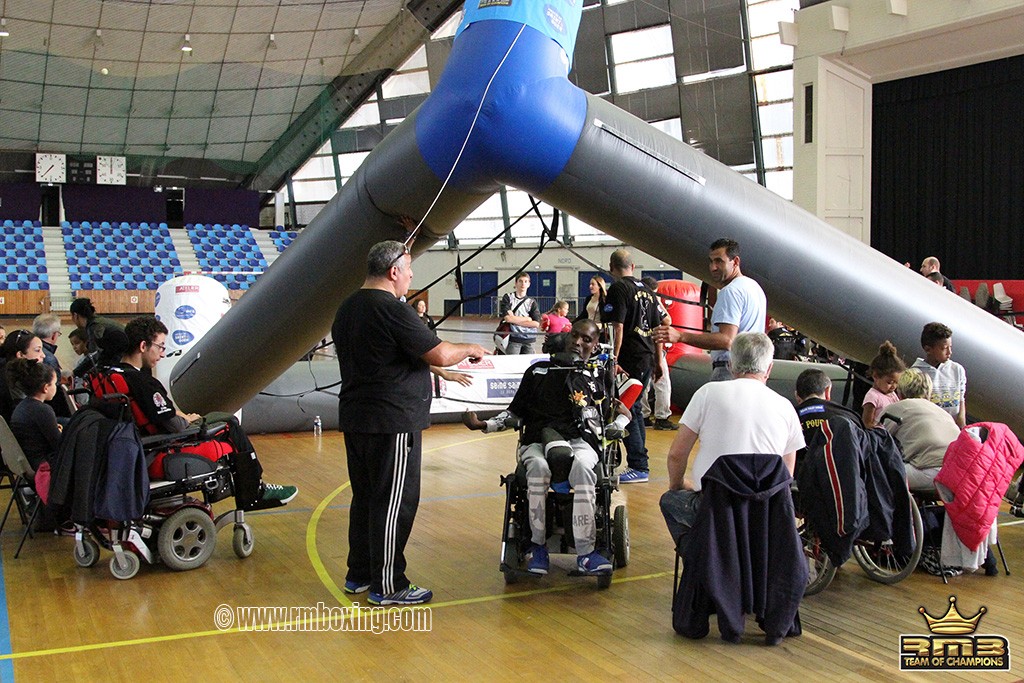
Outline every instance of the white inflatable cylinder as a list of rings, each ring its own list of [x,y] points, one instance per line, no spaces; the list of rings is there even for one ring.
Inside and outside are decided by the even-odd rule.
[[[170,387],[170,377],[173,369],[184,353],[210,330],[230,309],[231,303],[228,290],[225,285],[211,277],[203,275],[185,275],[168,280],[157,289],[155,304],[155,315],[169,330],[166,341],[166,358],[156,365],[155,375],[166,387]]]

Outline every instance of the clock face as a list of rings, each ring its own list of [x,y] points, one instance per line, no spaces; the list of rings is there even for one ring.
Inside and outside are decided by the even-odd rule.
[[[61,183],[66,183],[66,156],[63,154],[47,153],[36,153],[36,182]]]
[[[122,156],[96,156],[96,180],[97,184],[113,185],[126,185],[126,159]]]

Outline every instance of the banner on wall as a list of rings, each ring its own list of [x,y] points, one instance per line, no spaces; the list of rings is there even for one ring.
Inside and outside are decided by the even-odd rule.
[[[467,411],[499,411],[507,408],[519,387],[524,372],[532,364],[549,358],[547,354],[535,355],[504,355],[486,356],[476,363],[465,360],[449,369],[468,374],[472,377],[472,383],[468,386],[434,377],[435,391],[431,406],[431,414],[461,413]]]
[[[185,275],[168,280],[158,288],[155,301],[155,315],[169,330],[166,341],[165,359],[156,366],[155,375],[166,387],[170,388],[170,378],[173,368],[184,353],[216,324],[230,308],[231,304],[228,289],[218,281],[205,275]]]

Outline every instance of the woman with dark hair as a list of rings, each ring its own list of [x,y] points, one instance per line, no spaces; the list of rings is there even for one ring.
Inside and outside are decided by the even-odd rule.
[[[77,298],[72,303],[69,310],[73,324],[78,328],[85,331],[87,348],[89,352],[95,352],[99,346],[99,341],[107,329],[112,328],[123,332],[123,327],[114,321],[98,315],[89,298]]]
[[[599,330],[603,327],[601,320],[601,312],[606,301],[607,293],[607,286],[604,279],[600,275],[596,275],[591,278],[589,285],[589,297],[573,322],[584,319],[590,319],[597,325]]]
[[[412,304],[419,318],[429,329],[433,329],[435,325],[432,317],[427,312],[427,303],[425,299],[416,299]]]
[[[53,399],[57,391],[57,375],[53,368],[40,361],[18,358],[6,363],[5,374],[10,385],[25,395],[13,410],[10,427],[33,469],[37,471],[42,461],[50,462],[60,444],[61,432],[54,410],[45,402]]]
[[[16,403],[25,397],[19,388],[9,385],[6,370],[6,364],[19,358],[40,361],[44,359],[42,341],[31,332],[27,330],[19,329],[11,332],[6,338],[0,350],[0,406],[0,414],[9,424]]]

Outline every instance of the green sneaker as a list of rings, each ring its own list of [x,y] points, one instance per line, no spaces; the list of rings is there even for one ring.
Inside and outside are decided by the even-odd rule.
[[[298,490],[296,486],[286,486],[271,484],[264,484],[263,489],[263,493],[260,503],[264,505],[276,503],[278,505],[284,505],[294,499],[297,494]]]

